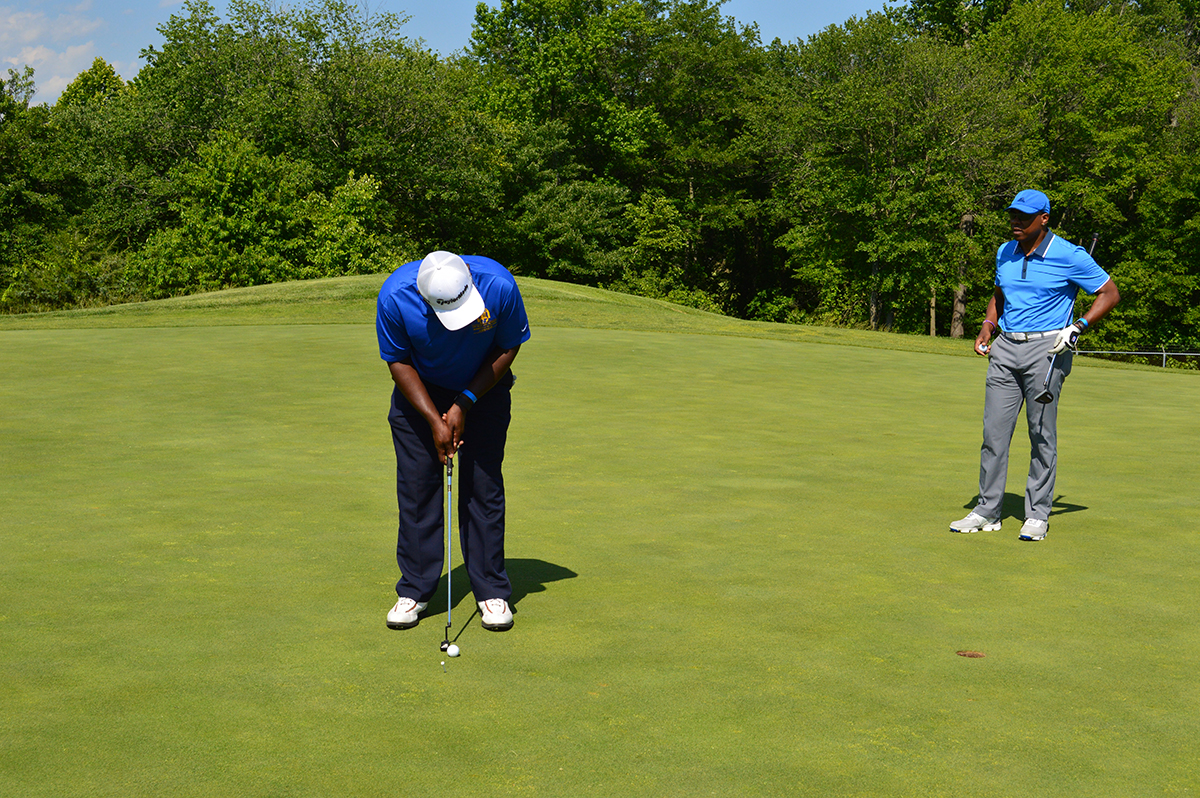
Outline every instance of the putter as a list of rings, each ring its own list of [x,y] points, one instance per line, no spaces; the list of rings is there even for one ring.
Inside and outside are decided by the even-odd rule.
[[[1043,391],[1039,395],[1035,397],[1035,401],[1042,404],[1048,404],[1054,401],[1054,394],[1050,391],[1048,387],[1052,371],[1057,358],[1057,352],[1052,357],[1043,384]]]
[[[446,460],[445,483],[446,507],[445,515],[446,525],[445,534],[446,546],[447,580],[447,621],[445,631],[445,637],[440,647],[443,652],[447,651],[450,645],[449,633],[451,629],[452,591],[451,575],[452,569],[452,535],[453,525],[452,521],[453,509],[452,483],[453,463],[453,454]]]

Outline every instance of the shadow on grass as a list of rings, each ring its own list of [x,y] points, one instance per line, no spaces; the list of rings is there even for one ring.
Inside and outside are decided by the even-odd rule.
[[[1023,521],[1025,516],[1024,495],[1006,492],[1002,504],[1001,518],[1015,518]],[[1052,501],[1051,516],[1089,510],[1088,507],[1063,501],[1062,497],[1058,496]],[[963,505],[964,509],[971,510],[978,504],[980,497],[977,493],[970,501]]]
[[[569,579],[577,577],[577,573],[565,567],[537,559],[525,559],[507,559],[506,566],[513,589],[510,604],[517,604],[530,593],[544,592],[548,583]]]
[[[517,604],[529,594],[544,592],[547,584],[577,577],[577,573],[565,567],[537,559],[519,558],[507,558],[506,568],[513,590],[509,603],[515,613]],[[471,587],[465,565],[457,565],[452,574],[453,595],[451,605],[456,610],[471,594]],[[445,607],[446,576],[442,576],[436,593],[423,617],[434,617],[441,614],[437,605],[440,600]],[[465,609],[469,608],[478,611],[473,600],[466,601]]]
[[[1061,495],[1053,500],[1051,515],[1057,515],[1088,510],[1089,508],[1086,506],[1068,503],[1063,501]],[[1023,498],[1020,505],[1023,513]]]

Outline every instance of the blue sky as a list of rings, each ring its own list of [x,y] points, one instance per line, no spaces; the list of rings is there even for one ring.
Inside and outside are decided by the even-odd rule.
[[[53,103],[67,84],[98,57],[108,61],[125,80],[135,76],[143,63],[137,57],[142,48],[163,43],[157,27],[182,10],[181,0],[0,0],[0,75],[7,77],[7,70],[33,66],[38,92],[33,101]],[[762,41],[804,39],[829,25],[885,7],[885,0],[729,0],[721,10],[744,24],[758,23]],[[422,38],[427,46],[445,56],[468,45],[477,0],[375,0],[370,8],[409,15],[410,20],[401,31],[411,38]],[[214,7],[223,15],[225,0],[213,0]]]

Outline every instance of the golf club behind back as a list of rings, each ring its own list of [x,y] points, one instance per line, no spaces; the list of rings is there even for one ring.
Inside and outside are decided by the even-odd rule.
[[[1035,401],[1042,404],[1048,404],[1054,401],[1054,393],[1048,389],[1051,376],[1057,358],[1058,352],[1052,356],[1043,385],[1043,390],[1039,395],[1035,397]],[[1089,257],[1094,250],[1098,239],[1098,232],[1093,235],[1092,243],[1088,249]]]

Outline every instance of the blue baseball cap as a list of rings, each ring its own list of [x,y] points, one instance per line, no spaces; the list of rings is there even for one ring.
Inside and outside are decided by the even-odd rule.
[[[1027,189],[1018,193],[1008,209],[1030,214],[1050,213],[1050,204],[1046,195],[1038,190]]]

